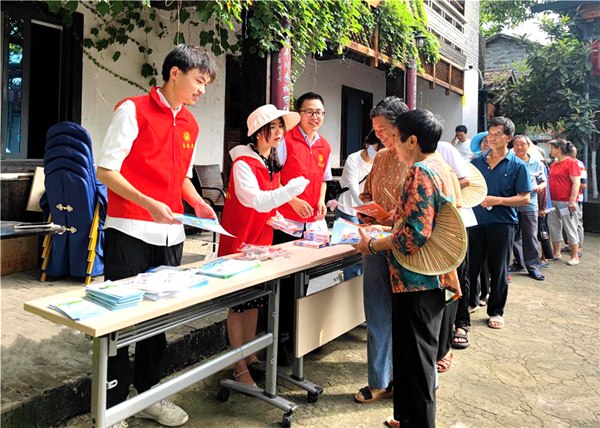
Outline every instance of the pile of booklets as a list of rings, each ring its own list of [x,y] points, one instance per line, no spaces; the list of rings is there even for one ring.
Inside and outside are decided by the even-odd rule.
[[[99,284],[93,284],[86,286],[86,297],[93,302],[111,310],[117,310],[132,307],[138,305],[144,297],[144,291],[137,289],[129,283],[119,283],[107,281]]]
[[[144,292],[144,298],[151,300],[158,300],[165,297],[171,296],[189,289],[199,287],[208,284],[209,278],[198,273],[199,269],[180,269],[176,267],[164,266],[160,266],[147,273],[138,274],[132,282],[134,287]]]
[[[329,245],[331,233],[327,231],[308,230],[303,233],[303,239],[294,241],[294,245],[311,248],[321,248],[325,247]]]
[[[91,318],[106,314],[110,312],[107,308],[98,305],[81,297],[75,297],[66,300],[49,304],[50,308],[76,321],[82,321]]]
[[[213,277],[225,279],[238,274],[260,266],[260,262],[257,260],[246,260],[231,258],[225,258],[218,258],[199,267],[198,272],[201,274]]]

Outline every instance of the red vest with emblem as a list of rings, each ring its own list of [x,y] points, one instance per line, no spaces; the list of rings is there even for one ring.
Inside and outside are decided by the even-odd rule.
[[[233,162],[221,223],[225,230],[233,234],[235,238],[224,235],[220,235],[218,257],[238,252],[244,243],[254,245],[271,245],[273,238],[273,229],[266,224],[267,220],[275,214],[275,209],[265,213],[259,212],[242,204],[235,193],[235,177],[233,171],[233,167],[237,162],[242,161],[248,164],[257,179],[259,187],[262,191],[274,190],[280,187],[280,173],[274,173],[271,179],[267,168],[261,160],[248,156],[241,156]]]
[[[151,94],[126,99],[117,104],[116,109],[125,101],[130,100],[134,102],[139,133],[122,165],[120,172],[126,180],[142,193],[169,206],[174,213],[183,213],[182,188],[191,160],[199,130],[196,120],[190,112],[183,106],[174,119],[172,109],[162,103],[156,89],[152,87]],[[112,217],[148,221],[153,221],[149,212],[140,206],[108,190],[108,215]]]
[[[296,177],[302,176],[306,178],[310,181],[304,192],[297,197],[308,202],[314,210],[314,215],[308,218],[302,218],[295,212],[289,203],[282,206],[277,210],[287,219],[303,222],[314,222],[316,215],[316,208],[319,201],[322,183],[325,171],[331,151],[330,145],[325,138],[321,136],[310,148],[300,131],[298,125],[284,135],[285,140],[287,156],[281,175],[282,186],[286,184],[292,179]]]

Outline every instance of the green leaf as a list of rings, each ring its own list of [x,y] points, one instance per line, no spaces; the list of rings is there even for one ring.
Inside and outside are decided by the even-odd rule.
[[[190,16],[190,12],[185,9],[181,9],[179,13],[179,19],[180,23],[184,23],[188,20]]]
[[[109,3],[104,0],[100,0],[96,5],[96,11],[100,13],[102,15],[108,14],[110,11],[110,7]]]
[[[71,13],[75,12],[77,9],[78,5],[78,1],[70,0],[65,3],[65,8]]]
[[[154,67],[148,63],[147,62],[143,64],[141,68],[141,75],[146,78],[154,75]]]
[[[185,43],[185,38],[183,33],[181,32],[176,32],[173,41],[173,43],[176,45],[180,44]]]
[[[121,52],[120,51],[116,51],[113,55],[113,57],[112,58],[115,63],[119,58],[121,56]]]

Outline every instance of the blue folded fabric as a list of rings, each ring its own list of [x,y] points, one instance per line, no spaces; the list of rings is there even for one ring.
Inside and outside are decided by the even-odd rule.
[[[77,232],[68,231],[61,235],[53,235],[51,248],[45,272],[49,277],[60,277],[64,276],[83,277],[87,276],[90,239],[90,232],[96,207],[98,204],[100,215],[94,261],[91,272],[92,276],[103,274],[103,259],[104,225],[106,215],[107,195],[106,187],[97,179],[93,162],[91,136],[82,126],[71,122],[61,122],[48,129],[46,148],[44,156],[45,187],[46,191],[40,202],[46,216],[52,215],[52,220],[55,224],[62,225]]]

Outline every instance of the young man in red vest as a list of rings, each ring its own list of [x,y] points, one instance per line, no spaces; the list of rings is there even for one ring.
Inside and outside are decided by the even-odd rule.
[[[97,176],[109,188],[105,238],[105,280],[116,280],[132,276],[161,265],[179,266],[181,260],[185,236],[183,225],[174,218],[174,213],[183,213],[182,198],[193,207],[197,216],[216,218],[214,211],[203,201],[191,182],[193,157],[199,129],[194,116],[183,104],[194,105],[205,92],[206,86],[214,80],[216,72],[215,61],[204,48],[181,44],[167,55],[162,66],[163,87],[152,87],[150,94],[125,99],[117,105],[97,163]],[[160,362],[166,348],[166,335],[162,333],[136,343],[134,373],[129,365],[128,345],[119,349],[116,356],[108,358],[108,381],[118,381],[107,393],[107,407],[126,400],[131,383],[140,394],[160,382]],[[168,400],[163,400],[141,411],[137,416],[155,420],[164,426],[180,426],[189,420],[186,412]],[[114,426],[128,426],[124,420]]]
[[[296,111],[300,113],[300,122],[297,126],[286,132],[283,139],[277,149],[278,155],[283,168],[281,172],[281,184],[285,185],[293,178],[302,176],[308,179],[309,183],[303,193],[294,198],[288,203],[278,208],[279,213],[287,220],[297,225],[299,230],[327,230],[327,225],[325,220],[326,210],[325,200],[326,182],[332,179],[331,164],[331,147],[327,140],[317,132],[323,124],[325,113],[323,98],[318,94],[309,91],[298,98],[295,105]],[[281,290],[280,331],[279,336],[281,344],[279,350],[279,364],[284,365],[289,364],[289,356],[292,350],[294,307],[293,284],[285,285],[283,280]],[[301,233],[294,237],[275,229],[273,244],[279,244],[300,238]]]

